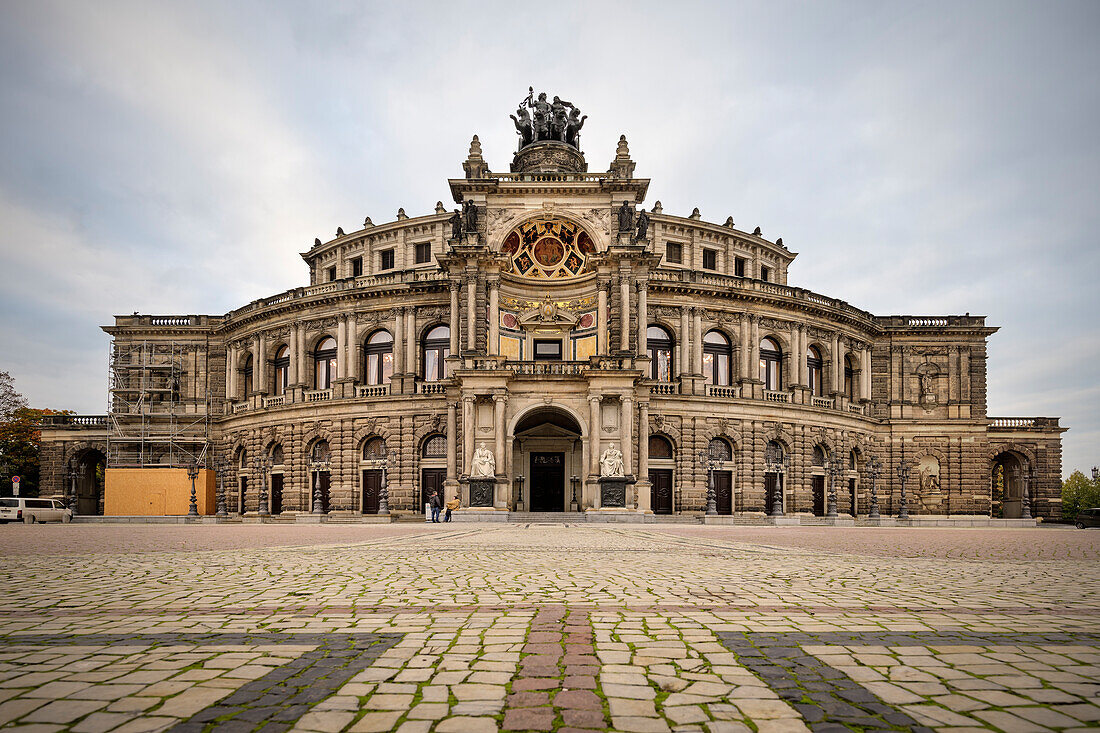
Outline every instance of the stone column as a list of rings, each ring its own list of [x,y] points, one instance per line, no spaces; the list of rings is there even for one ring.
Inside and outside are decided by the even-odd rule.
[[[742,381],[756,378],[752,369],[751,356],[751,343],[750,320],[746,314],[742,314],[740,318],[739,325],[740,351],[739,350],[740,362],[740,378]]]
[[[621,351],[628,351],[630,344],[629,324],[631,307],[630,306],[630,282],[629,277],[625,274],[620,274],[619,278],[620,288],[620,297],[622,302],[620,316],[620,331],[621,333],[620,346]]]
[[[649,436],[648,413],[648,402],[642,400],[639,404],[638,465],[639,463],[638,478],[639,482],[636,486],[636,503],[638,509],[647,512],[651,511],[651,484],[648,479],[648,442]]]
[[[760,353],[759,352],[760,346],[759,317],[754,314],[750,315],[750,322],[749,367],[751,378],[759,381],[761,376],[759,370]]]
[[[236,381],[235,377],[236,371],[236,352],[235,348],[231,346],[226,346],[226,387],[225,394],[227,400],[235,399],[236,387]]]
[[[633,440],[632,436],[633,404],[633,398],[629,395],[623,395],[621,398],[621,414],[620,421],[621,443],[621,448],[623,455],[623,460],[627,475],[633,473],[632,462],[632,446]]]
[[[703,371],[703,339],[701,317],[702,313],[702,309],[695,306],[692,310],[693,325],[692,329],[693,335],[693,373],[697,375],[702,375]]]
[[[292,386],[298,384],[300,379],[299,369],[300,335],[301,328],[300,324],[296,324],[292,327],[289,342],[289,351],[288,355],[289,359],[288,370],[288,384]]]
[[[307,381],[308,377],[306,341],[305,328],[299,325],[298,336],[298,378],[299,384],[304,385]]]
[[[338,380],[343,379],[346,375],[346,319],[342,316],[338,316],[337,321],[336,378]]]
[[[416,332],[416,316],[414,307],[406,307],[406,314],[405,345],[405,369],[407,374],[415,375],[417,371],[417,364],[416,347],[417,343]]]
[[[589,437],[590,448],[589,452],[590,462],[589,471],[590,475],[599,476],[600,472],[599,464],[600,442],[601,425],[600,414],[600,397],[591,395],[588,398],[590,406],[590,414]]]
[[[860,394],[860,399],[868,401],[871,399],[871,351],[870,347],[866,347],[862,350],[861,357]]]
[[[494,446],[495,472],[498,476],[506,474],[504,450],[505,444],[505,416],[506,396],[502,394],[493,394],[494,406],[494,426],[495,442]],[[494,493],[495,498],[494,503],[495,508],[502,509],[507,509],[508,499],[508,483],[497,483]]]
[[[476,303],[477,279],[475,275],[467,275],[467,332],[466,347],[468,351],[474,351],[476,348]]]
[[[394,375],[405,374],[405,351],[403,347],[404,341],[404,317],[403,308],[397,307],[392,310],[393,318],[393,343]]]
[[[457,483],[457,443],[456,439],[457,429],[457,405],[452,401],[448,401],[447,406],[447,415],[446,436],[447,448],[446,483],[451,484]]]
[[[637,282],[638,304],[638,355],[643,357],[647,355],[648,350],[647,337],[648,319],[647,300],[647,283],[644,279]]]
[[[462,473],[468,475],[470,470],[474,448],[474,441],[476,429],[474,422],[475,417],[474,398],[472,395],[468,395],[463,398],[463,452]]]
[[[360,351],[362,346],[357,336],[357,315],[353,312],[347,315],[348,369],[347,367],[348,376],[358,383],[365,381],[363,378],[363,366]]]
[[[601,355],[606,355],[610,352],[608,343],[609,329],[608,296],[607,283],[603,282],[599,282],[597,292],[598,300],[597,327],[597,352]]]
[[[266,349],[265,339],[263,334],[258,334],[255,340],[255,350],[253,358],[253,377],[254,389],[261,393],[266,394],[267,390],[267,374],[265,353]]]
[[[805,385],[805,369],[806,365],[805,350],[802,344],[801,333],[800,327],[796,324],[792,324],[790,336],[791,340],[791,374],[793,385]]]
[[[460,321],[459,302],[459,293],[460,287],[459,283],[455,281],[449,282],[450,300],[450,313],[449,318],[450,346],[449,350],[451,356],[458,356],[459,350],[459,325]]]
[[[830,374],[831,384],[831,391],[835,394],[840,392],[843,388],[842,377],[842,357],[840,351],[840,342],[839,333],[832,336],[831,344],[832,354]]]
[[[499,281],[494,279],[488,282],[489,312],[488,341],[486,353],[490,355],[496,355],[500,353],[499,344]]]
[[[679,373],[681,377],[691,373],[690,365],[692,360],[691,355],[691,340],[689,328],[689,307],[682,307],[681,312],[679,360]]]

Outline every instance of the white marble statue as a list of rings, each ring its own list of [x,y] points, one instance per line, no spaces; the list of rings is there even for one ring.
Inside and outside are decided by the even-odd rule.
[[[625,477],[625,470],[622,452],[616,448],[615,444],[611,444],[608,448],[604,450],[600,457],[601,477]]]
[[[477,478],[495,477],[495,456],[485,447],[485,443],[481,443],[478,448],[474,451],[470,475]]]

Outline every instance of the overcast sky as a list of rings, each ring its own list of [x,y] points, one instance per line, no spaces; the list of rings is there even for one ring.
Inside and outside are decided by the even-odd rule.
[[[478,133],[491,168],[506,171],[515,140],[509,116],[530,85],[574,102],[589,116],[582,139],[591,170],[606,170],[620,133],[627,134],[639,176],[652,178],[647,208],[660,199],[666,213],[686,215],[697,205],[707,220],[761,228],[799,253],[789,281],[880,314],[982,314],[1002,330],[989,340],[989,413],[1001,416],[1061,416],[1065,427],[1064,473],[1100,462],[1100,341],[1097,337],[1100,194],[1100,4],[1095,2],[793,3],[332,3],[13,2],[0,3],[0,362],[33,405],[102,414],[106,404],[108,338],[97,328],[119,313],[219,313],[308,281],[300,251],[371,216],[376,223],[392,220],[400,206],[415,217],[448,200],[446,178],[459,176],[471,135]]]

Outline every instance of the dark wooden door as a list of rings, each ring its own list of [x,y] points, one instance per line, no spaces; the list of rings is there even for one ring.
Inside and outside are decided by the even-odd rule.
[[[850,512],[851,516],[856,517],[857,515],[857,487],[855,478],[849,478],[849,482]]]
[[[421,497],[421,503],[417,511],[423,511],[424,505],[428,503],[430,495],[434,492],[438,493],[441,503],[444,499],[443,485],[446,475],[446,469],[426,468],[422,470],[421,484],[422,488]]]
[[[244,514],[246,510],[245,502],[247,491],[247,477],[239,477],[238,496],[238,514]]]
[[[716,506],[718,514],[729,515],[733,513],[732,479],[732,475],[730,471],[713,471],[716,501]]]
[[[765,473],[765,513],[770,516],[773,512],[776,496],[777,483],[778,477],[776,473]]]
[[[825,480],[824,476],[817,475],[812,477],[812,496],[813,506],[812,511],[815,516],[824,516],[825,512]]]
[[[565,488],[564,463],[564,453],[532,453],[530,457],[531,467],[531,482],[530,486],[531,498],[531,511],[535,512],[544,511],[564,511],[564,492]]]
[[[379,506],[382,473],[381,470],[374,469],[362,471],[362,486],[363,490],[361,507],[364,514],[378,514]]]
[[[271,474],[270,514],[280,514],[282,510],[283,474]]]
[[[651,494],[651,509],[656,514],[671,514],[673,510],[672,505],[672,469],[649,469],[649,479],[652,485]]]

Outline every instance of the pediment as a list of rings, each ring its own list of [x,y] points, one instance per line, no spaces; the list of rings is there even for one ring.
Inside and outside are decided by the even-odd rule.
[[[563,438],[576,439],[577,435],[560,427],[547,423],[540,425],[516,434],[516,437],[531,438]]]

